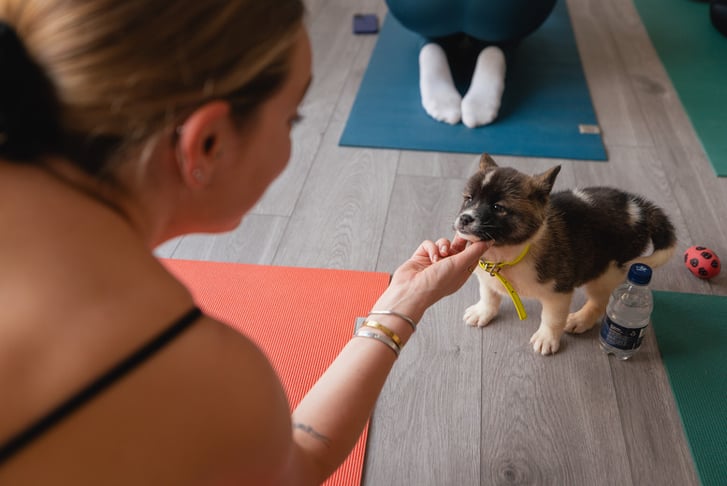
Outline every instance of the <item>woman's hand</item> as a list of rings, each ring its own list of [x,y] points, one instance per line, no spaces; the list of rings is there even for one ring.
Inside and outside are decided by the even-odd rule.
[[[437,301],[459,289],[470,276],[481,256],[487,250],[487,243],[480,241],[471,243],[456,236],[452,242],[444,237],[434,242],[428,240],[421,243],[412,256],[395,271],[389,287],[379,300],[377,307],[394,309],[407,313],[416,320],[420,319],[426,309]],[[386,308],[386,300],[392,303]]]
[[[335,470],[354,446],[356,440],[368,419],[395,359],[388,346],[363,338],[353,338],[297,407],[293,415],[293,422],[299,424],[292,434],[297,446],[292,448],[294,457],[289,463],[301,469],[317,470],[319,481]],[[373,308],[380,311],[394,311],[405,315],[418,322],[428,307],[441,298],[459,289],[471,274],[471,270],[486,249],[486,242],[470,243],[457,237],[452,242],[443,238],[434,242],[425,240],[409,259],[395,271],[390,284]],[[386,328],[400,338],[403,346],[413,334],[413,328],[399,316],[378,312],[373,315],[377,324]],[[367,329],[377,335],[382,335],[380,331]]]

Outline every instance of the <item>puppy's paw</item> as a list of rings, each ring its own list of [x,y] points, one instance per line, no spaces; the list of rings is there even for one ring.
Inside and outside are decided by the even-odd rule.
[[[567,320],[565,328],[566,332],[579,334],[590,330],[596,323],[599,316],[592,313],[583,310],[583,309],[577,312],[569,314]]]
[[[558,351],[560,343],[560,336],[550,328],[545,326],[540,326],[538,330],[533,335],[530,340],[530,342],[533,346],[533,350],[543,355],[553,354]]]
[[[466,323],[472,326],[483,327],[487,326],[497,314],[497,309],[486,305],[486,304],[480,301],[478,303],[467,308],[463,318]]]

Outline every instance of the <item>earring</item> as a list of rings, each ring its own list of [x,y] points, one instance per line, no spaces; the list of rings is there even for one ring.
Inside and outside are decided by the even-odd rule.
[[[192,171],[192,175],[197,182],[203,182],[203,178],[204,179],[202,170],[198,168],[197,168]]]

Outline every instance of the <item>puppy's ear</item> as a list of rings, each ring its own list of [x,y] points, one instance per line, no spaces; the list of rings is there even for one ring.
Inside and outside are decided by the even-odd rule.
[[[484,171],[488,168],[493,167],[497,167],[497,165],[493,159],[491,158],[489,154],[485,153],[484,152],[481,156],[479,166],[480,170]]]
[[[534,179],[538,188],[546,194],[550,193],[553,187],[556,178],[561,168],[560,165],[552,168],[543,173],[534,176]]]

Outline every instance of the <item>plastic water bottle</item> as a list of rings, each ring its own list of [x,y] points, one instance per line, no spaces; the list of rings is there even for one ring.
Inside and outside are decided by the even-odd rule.
[[[600,331],[600,346],[607,353],[615,355],[618,359],[625,360],[631,357],[640,348],[642,340],[650,321],[651,313],[653,309],[653,298],[652,293],[648,285],[652,275],[652,270],[647,264],[635,263],[629,269],[627,280],[613,291],[608,304],[606,314],[603,319]]]

